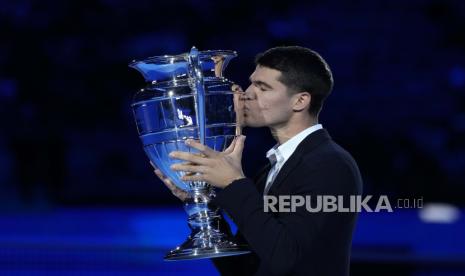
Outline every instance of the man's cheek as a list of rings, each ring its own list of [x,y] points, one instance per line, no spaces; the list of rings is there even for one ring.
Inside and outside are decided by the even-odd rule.
[[[262,101],[258,101],[257,104],[257,108],[258,106],[257,110],[261,110],[260,111],[269,109],[270,104],[266,102]]]

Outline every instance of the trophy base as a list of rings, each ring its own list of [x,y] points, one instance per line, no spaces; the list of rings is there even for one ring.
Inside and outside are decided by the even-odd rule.
[[[167,261],[184,260],[189,260],[211,258],[230,256],[251,253],[247,245],[240,245],[227,239],[226,235],[215,231],[212,232],[208,231],[201,231],[194,236],[193,239],[191,235],[183,244],[170,251],[163,259]]]
[[[189,216],[188,220],[188,224],[192,232],[186,240],[179,246],[169,252],[163,259],[167,261],[200,259],[221,257],[245,254],[250,253],[247,245],[238,243],[234,241],[229,230],[224,227],[219,227],[224,223],[217,207],[211,206],[209,203],[214,191],[204,182],[200,183],[192,183],[188,198],[184,201],[184,207]]]
[[[180,248],[180,247],[170,251],[164,258],[165,261],[188,260],[211,258],[231,256],[237,255],[246,254],[250,253],[246,246],[240,246],[232,244],[228,246],[221,246],[223,247],[216,246],[208,248],[188,248],[184,249]]]

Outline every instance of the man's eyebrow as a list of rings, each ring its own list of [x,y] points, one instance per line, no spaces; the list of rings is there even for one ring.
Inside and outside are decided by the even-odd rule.
[[[273,87],[267,83],[262,81],[256,80],[255,81],[253,80],[249,77],[249,80],[250,82],[255,84],[259,86],[264,86],[265,88],[272,89]]]

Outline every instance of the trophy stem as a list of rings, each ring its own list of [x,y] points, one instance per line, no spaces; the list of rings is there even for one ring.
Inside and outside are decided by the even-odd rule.
[[[214,192],[210,186],[203,183],[203,185],[191,185],[191,189],[189,192],[189,197],[185,202],[184,208],[188,214],[188,224],[192,232],[184,243],[172,250],[165,256],[164,260],[181,260],[198,259],[220,257],[250,253],[246,245],[238,245],[228,233],[224,233],[220,227],[224,222],[221,221],[222,218],[217,207],[209,206],[210,199],[214,196]]]

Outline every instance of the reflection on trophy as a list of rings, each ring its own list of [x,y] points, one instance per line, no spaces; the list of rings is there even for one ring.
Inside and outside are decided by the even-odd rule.
[[[198,51],[194,46],[189,53],[170,56],[154,56],[141,61],[134,61],[129,66],[141,72],[148,85],[136,94],[132,106],[138,131],[146,153],[151,161],[180,188],[188,192],[189,198],[183,203],[188,216],[188,224],[192,232],[185,242],[171,251],[165,256],[165,260],[181,260],[218,257],[250,253],[246,245],[238,244],[228,235],[220,230],[221,216],[217,208],[209,205],[210,199],[216,195],[208,183],[201,181],[185,182],[181,180],[184,173],[172,171],[169,166],[181,161],[169,158],[170,151],[187,151],[194,152],[195,150],[185,145],[186,138],[195,139],[217,151],[223,151],[241,131],[242,112],[236,112],[241,108],[240,93],[232,82],[223,77],[223,72],[230,60],[238,55],[233,51]]]

